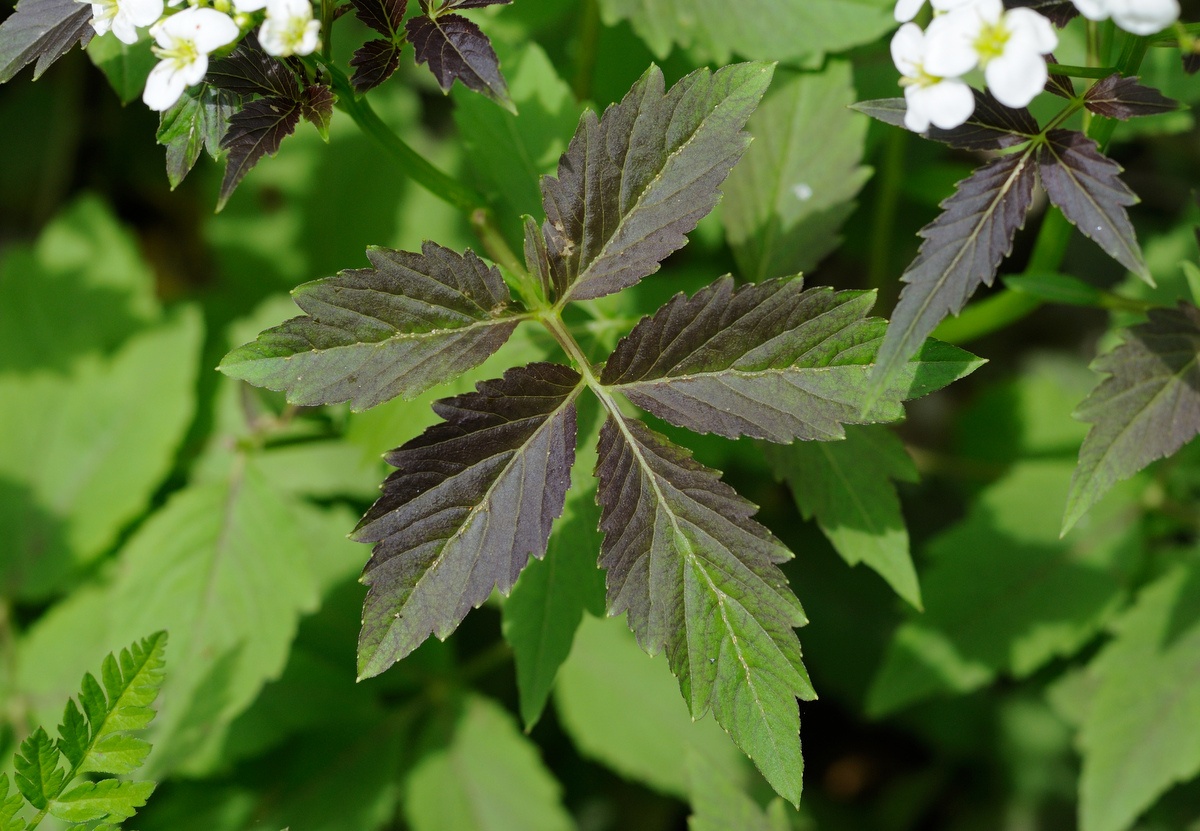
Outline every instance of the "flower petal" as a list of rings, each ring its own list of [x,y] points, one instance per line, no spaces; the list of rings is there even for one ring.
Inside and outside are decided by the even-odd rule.
[[[1110,15],[1108,7],[1108,0],[1072,0],[1075,6],[1083,16],[1091,20],[1096,21],[1107,19]]]
[[[1013,47],[1025,48],[1043,55],[1051,52],[1058,46],[1058,37],[1052,23],[1040,13],[1028,8],[1015,8],[1008,11],[1004,18],[1006,27],[1010,33],[1009,42]]]
[[[129,19],[134,26],[141,28],[147,27],[153,24],[162,16],[164,9],[164,0],[120,0],[120,13]]]
[[[983,20],[977,12],[976,7],[970,6],[942,15],[931,22],[926,32],[924,69],[930,74],[939,77],[958,77],[973,69],[978,63],[979,58],[974,46],[983,25]]]
[[[143,101],[152,110],[161,111],[168,110],[179,98],[188,84],[179,75],[169,61],[160,61],[151,71],[147,79],[143,94]]]
[[[1134,34],[1145,36],[1157,33],[1174,23],[1179,18],[1180,10],[1178,0],[1110,0],[1109,5],[1111,16],[1118,26]]]
[[[1044,87],[1048,78],[1048,72],[1045,59],[1037,53],[1012,50],[989,62],[985,70],[985,76],[989,90],[1000,103],[1012,108],[1026,107]]]
[[[895,19],[899,22],[907,22],[913,19],[924,3],[924,0],[897,0],[894,12]]]
[[[934,125],[943,129],[950,129],[959,126],[967,120],[973,112],[975,104],[974,96],[969,86],[963,81],[956,79],[947,79],[935,84],[910,87],[906,92],[906,100],[909,104],[910,109],[915,108]]]
[[[925,36],[920,27],[912,23],[906,23],[897,30],[891,41],[891,52],[894,63],[900,73],[908,77],[917,77],[920,73],[920,69],[925,53]]]
[[[906,108],[905,119],[905,126],[910,130],[917,133],[924,133],[930,126],[928,115],[921,107],[919,101],[919,89],[913,85],[905,89]]]

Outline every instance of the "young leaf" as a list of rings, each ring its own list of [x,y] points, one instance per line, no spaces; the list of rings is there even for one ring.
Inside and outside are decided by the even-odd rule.
[[[1106,117],[1127,120],[1134,117],[1155,115],[1175,111],[1180,108],[1179,102],[1166,97],[1155,88],[1141,85],[1136,77],[1122,77],[1118,72],[1099,81],[1086,91],[1084,98],[1085,105],[1090,111]]]
[[[1125,343],[1093,362],[1092,370],[1109,375],[1078,408],[1076,418],[1094,424],[1080,450],[1079,465],[1073,478],[1063,523],[1065,534],[1115,482],[1128,478],[1155,460],[1170,455],[1200,433],[1200,309],[1182,302],[1176,309],[1151,309],[1148,321],[1125,331]]]
[[[557,177],[542,180],[543,202],[547,217],[542,229],[549,252],[554,285],[560,298],[591,299],[618,292],[658,270],[661,260],[687,243],[685,237],[719,200],[719,187],[750,142],[742,128],[772,79],[771,65],[747,62],[711,72],[704,68],[688,75],[667,91],[661,71],[652,65],[619,104],[611,105],[600,119],[587,111],[559,164]]]
[[[187,89],[176,104],[161,114],[156,141],[166,147],[166,164],[168,179],[172,189],[176,188],[191,170],[203,149],[215,160],[221,152],[221,139],[228,132],[231,120],[240,103],[240,97],[235,93],[204,83]]]
[[[448,92],[457,78],[466,87],[482,94],[515,113],[495,52],[488,38],[474,22],[456,14],[440,14],[436,18],[420,15],[410,17],[406,24],[407,35],[415,50],[417,63],[426,63],[444,92]]]
[[[900,279],[908,284],[903,290],[878,355],[874,383],[881,387],[919,347],[947,314],[958,314],[981,282],[990,286],[1003,259],[1010,253],[1017,230],[1023,226],[1032,201],[1036,173],[1031,150],[996,158],[959,183],[957,193],[942,203],[943,213],[919,233],[924,239],[919,254]]]
[[[561,513],[569,485],[576,438],[576,401],[582,381],[575,371],[555,364],[539,363],[508,371],[502,379],[478,384],[478,392],[439,401],[433,408],[445,420],[386,456],[389,463],[398,468],[384,483],[382,496],[364,516],[353,536],[357,541],[376,543],[361,580],[369,586],[359,644],[359,673],[363,678],[378,674],[419,646],[431,633],[446,639],[471,609],[483,603],[495,587],[507,595],[531,556],[543,557],[553,521]]]
[[[404,18],[407,10],[408,0],[351,0],[357,17],[365,24],[391,41],[395,41],[397,35],[402,31]]]
[[[773,88],[749,120],[747,128],[756,138],[725,184],[721,216],[741,272],[751,282],[808,271],[839,244],[838,230],[855,207],[854,200],[871,171],[861,165],[867,124],[846,109],[855,100],[851,64],[833,60],[820,72],[777,74]],[[821,142],[797,141],[810,124],[821,124],[824,138]]]
[[[328,142],[328,130],[336,101],[336,97],[331,88],[322,84],[312,84],[305,88],[301,97],[301,113],[304,118],[316,127],[322,137]]]
[[[1079,735],[1083,766],[1080,789],[1080,826],[1083,831],[1122,831],[1132,825],[1137,816],[1173,785],[1194,778],[1200,771],[1200,744],[1196,740],[1196,713],[1200,711],[1200,570],[1193,559],[1177,566],[1141,592],[1135,605],[1113,625],[1116,636],[1086,669],[1096,683]]]
[[[231,118],[229,129],[221,143],[221,148],[228,151],[228,158],[217,207],[218,211],[222,209],[242,179],[264,155],[274,155],[278,150],[283,139],[293,133],[302,111],[300,101],[277,97],[270,97],[253,100]]]
[[[504,313],[510,298],[501,274],[469,251],[462,255],[427,241],[420,254],[370,247],[366,254],[374,268],[344,271],[337,276],[308,283],[293,291],[295,301],[307,314],[262,333],[256,341],[229,352],[218,367],[227,374],[258,385],[287,392],[289,402],[305,405],[349,401],[356,410],[366,409],[396,396],[410,398],[482,362],[506,341],[518,322]]]
[[[664,419],[694,431],[734,438],[744,435],[786,443],[796,439],[838,439],[844,435],[842,424],[896,420],[904,414],[899,402],[915,386],[919,395],[973,370],[971,355],[957,351],[961,361],[951,377],[931,383],[917,375],[941,374],[945,366],[923,374],[920,362],[911,363],[889,383],[888,396],[864,416],[868,378],[882,321],[865,317],[875,299],[871,292],[836,292],[825,287],[804,291],[800,278],[787,278],[734,288],[732,279],[725,276],[690,298],[678,294],[652,317],[644,319],[618,345],[601,373],[600,382],[622,392],[633,403]]]
[[[86,47],[95,33],[91,24],[93,13],[91,6],[70,0],[19,0],[13,13],[0,24],[0,83],[6,82],[29,63],[36,61],[33,77],[35,81],[47,68],[76,44]]]
[[[390,77],[398,67],[401,49],[389,40],[375,39],[367,42],[354,53],[348,64],[356,69],[351,78],[351,83],[356,93],[362,94],[380,85]]]
[[[851,566],[863,562],[881,575],[901,597],[919,610],[922,604],[918,582],[909,549],[909,539],[894,481],[917,482],[917,469],[898,438],[886,428],[851,427],[847,428],[845,442],[797,442],[789,446],[775,446],[764,448],[775,475],[786,481],[805,520],[813,517],[839,554]]]
[[[154,782],[137,782],[106,779],[94,782],[83,782],[62,794],[49,803],[49,814],[71,823],[82,823],[105,819],[123,820],[133,816],[145,803],[155,788]]]
[[[22,742],[19,751],[14,760],[16,787],[33,807],[43,810],[47,808],[50,801],[58,795],[66,784],[66,774],[58,765],[59,751],[44,729],[39,727]]]
[[[922,135],[928,139],[941,142],[958,149],[973,150],[993,150],[1011,147],[1029,140],[1039,132],[1038,124],[1027,108],[1014,109],[1001,104],[989,92],[972,89],[975,100],[975,107],[970,117],[962,125],[948,130],[932,126]],[[904,98],[893,98],[854,103],[852,108],[883,122],[903,128],[907,106]]]
[[[641,424],[610,412],[602,429],[597,470],[604,539],[600,562],[607,571],[609,614],[628,612],[629,623],[643,649],[654,655],[663,648],[694,718],[711,709],[717,721],[752,759],[778,793],[795,804],[800,800],[803,761],[800,750],[797,698],[816,697],[801,660],[801,650],[794,629],[808,621],[777,565],[793,555],[752,517],[756,509],[720,480],[718,473],[695,462],[689,453]]]
[[[1042,184],[1050,199],[1079,230],[1098,244],[1112,257],[1152,286],[1154,282],[1143,260],[1134,229],[1124,208],[1139,202],[1138,198],[1119,177],[1122,168],[1100,151],[1096,142],[1078,131],[1050,130],[1038,152],[1037,163]]]

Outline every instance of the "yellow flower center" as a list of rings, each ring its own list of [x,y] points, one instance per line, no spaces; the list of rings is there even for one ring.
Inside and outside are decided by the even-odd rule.
[[[988,62],[1003,55],[1005,47],[1011,35],[1011,31],[1006,28],[1002,20],[995,23],[984,23],[974,44],[974,48],[979,58],[980,66],[986,66]]]

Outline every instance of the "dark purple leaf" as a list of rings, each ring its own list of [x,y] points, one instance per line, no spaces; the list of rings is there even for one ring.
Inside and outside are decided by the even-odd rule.
[[[476,24],[459,15],[449,14],[432,19],[424,16],[412,16],[405,25],[408,37],[415,49],[417,63],[427,63],[444,92],[448,92],[456,79],[472,90],[482,94],[514,112],[505,81],[500,71],[499,62],[488,38]]]
[[[86,47],[95,31],[90,24],[93,16],[91,5],[70,0],[19,0],[13,13],[0,24],[0,83],[6,82],[29,63],[36,61],[33,77],[35,81],[54,62],[76,44]]]
[[[1200,71],[1200,54],[1195,52],[1182,55],[1182,65],[1186,74],[1193,75]]]
[[[385,481],[382,495],[366,514],[353,535],[358,542],[376,543],[361,580],[369,586],[359,644],[359,676],[375,676],[418,647],[431,633],[445,640],[473,607],[481,605],[495,588],[507,595],[531,556],[543,557],[553,522],[562,512],[575,453],[576,403],[582,379],[573,369],[540,362],[508,371],[502,379],[478,384],[478,392],[438,401],[433,408],[444,420],[386,457],[398,470]]]
[[[932,127],[922,135],[926,138],[941,142],[959,149],[976,150],[992,150],[1014,146],[1028,140],[1039,132],[1038,125],[1027,108],[1013,109],[999,103],[990,93],[974,90],[975,108],[971,117],[961,126],[948,130]],[[904,128],[906,105],[904,98],[892,98],[854,103],[853,108],[867,115],[894,126]]]
[[[361,94],[378,86],[389,78],[398,67],[401,48],[389,40],[376,39],[367,42],[355,52],[349,63],[355,70],[351,79],[351,83],[356,93]]]
[[[621,291],[658,270],[661,260],[686,244],[686,236],[719,200],[719,187],[748,145],[749,137],[742,129],[771,80],[771,64],[745,63],[723,68],[712,74],[706,68],[689,74],[667,92],[661,70],[652,66],[620,103],[610,106],[599,120],[591,111],[585,113],[566,153],[560,159],[557,178],[544,178],[541,185],[547,218],[543,226],[557,295],[586,300]]]
[[[399,395],[408,399],[477,365],[502,346],[518,323],[505,315],[510,297],[501,274],[468,250],[464,256],[427,241],[420,254],[379,248],[367,249],[372,269],[353,270],[300,286],[292,293],[296,302],[307,314],[262,333],[257,340],[228,353],[219,368],[225,373],[261,386],[286,391],[291,402],[304,405],[350,401],[355,409],[365,409]]]
[[[1097,82],[1084,95],[1085,106],[1093,112],[1103,116],[1124,120],[1134,117],[1155,115],[1175,111],[1180,108],[1179,102],[1164,96],[1156,89],[1139,84],[1137,78],[1113,74]]]
[[[874,293],[817,288],[805,291],[799,278],[774,279],[737,288],[727,276],[689,298],[678,294],[653,316],[642,320],[618,345],[602,371],[600,382],[620,391],[635,404],[672,423],[694,431],[734,438],[744,435],[779,442],[844,438],[843,425],[897,420],[903,416],[901,402],[915,386],[923,394],[956,380],[980,364],[973,356],[949,346],[934,364],[913,363],[897,375],[879,404],[866,413],[867,383],[884,321],[866,316],[874,302]]]
[[[1041,181],[1050,199],[1079,230],[1098,244],[1113,258],[1153,286],[1153,280],[1143,260],[1134,229],[1124,208],[1140,201],[1119,177],[1123,169],[1100,151],[1095,141],[1077,131],[1051,130],[1038,151],[1037,162]]]
[[[351,0],[357,16],[365,24],[390,40],[395,40],[398,34],[402,31],[404,18],[408,4],[408,0]]]
[[[284,98],[270,97],[252,101],[230,119],[230,128],[222,140],[221,147],[229,152],[217,207],[218,211],[222,209],[242,179],[264,155],[272,155],[277,152],[283,139],[293,132],[298,122],[302,108],[298,101]]]
[[[628,612],[628,622],[643,649],[653,655],[664,649],[694,718],[711,709],[717,721],[753,760],[779,794],[794,803],[800,799],[802,773],[797,698],[814,698],[794,629],[807,621],[778,564],[793,556],[770,532],[751,518],[757,509],[720,480],[719,473],[694,462],[689,452],[637,422],[611,412],[601,432],[597,470],[604,537],[600,563],[607,571],[609,614]]]
[[[266,54],[252,34],[241,41],[233,52],[226,57],[210,63],[206,79],[213,86],[244,96],[267,96],[297,102],[301,97],[301,87],[294,72],[279,60]]]
[[[918,256],[900,279],[908,284],[902,293],[878,356],[874,383],[881,388],[922,345],[927,337],[948,314],[957,314],[981,283],[991,285],[1003,259],[1010,253],[1015,234],[1024,224],[1032,199],[1036,176],[1032,148],[995,159],[958,184],[957,193],[942,203],[943,213],[919,233],[924,239]]]
[[[442,8],[453,8],[457,9],[474,8],[480,8],[493,5],[504,5],[511,4],[512,0],[446,0]]]
[[[1172,454],[1200,432],[1200,309],[1182,302],[1176,309],[1151,309],[1148,322],[1127,329],[1124,343],[1092,363],[1092,370],[1109,375],[1076,410],[1076,418],[1094,424],[1081,447],[1079,463],[1072,480],[1064,521],[1064,533],[1117,482],[1128,478],[1155,460]]]
[[[1058,62],[1054,55],[1047,55],[1049,76],[1044,90],[1065,99],[1074,100],[1076,93],[1073,82],[1069,76],[1054,73],[1055,66]]]
[[[331,88],[321,84],[312,84],[305,88],[301,98],[301,112],[303,117],[315,126],[323,137],[328,139],[328,128],[332,117],[334,105],[337,99]]]

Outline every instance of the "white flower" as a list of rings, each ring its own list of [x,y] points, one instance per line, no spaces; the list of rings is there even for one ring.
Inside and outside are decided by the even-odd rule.
[[[1118,26],[1132,33],[1143,36],[1157,33],[1177,21],[1180,14],[1180,6],[1178,0],[1074,0],[1075,7],[1086,17],[1092,20],[1103,20],[1111,17]]]
[[[137,28],[149,26],[157,21],[163,12],[163,0],[99,0],[91,3],[93,16],[90,24],[98,35],[103,35],[111,30],[120,41],[127,44],[134,44],[138,39]]]
[[[895,19],[899,22],[907,22],[912,20],[924,4],[924,0],[897,0],[894,12]],[[979,0],[931,0],[932,6],[936,13],[946,12],[972,4]]]
[[[1006,11],[1001,0],[977,0],[933,20],[927,33],[929,57],[925,69],[934,75],[956,77],[978,66],[983,68],[988,87],[998,101],[1009,107],[1025,107],[1043,89],[1048,77],[1045,56],[1057,46],[1057,36],[1049,20],[1029,8],[1016,8]]]
[[[267,0],[233,0],[233,6],[236,12],[241,13],[248,13],[261,10],[267,6]]]
[[[171,107],[187,87],[199,83],[207,72],[209,54],[219,48],[235,41],[240,35],[240,29],[229,16],[210,8],[188,8],[163,20],[151,29],[157,45],[151,48],[161,61],[150,72],[143,94],[143,101],[153,110],[163,111]]]
[[[259,32],[258,38],[265,52],[273,56],[281,57],[311,54],[318,47],[320,23],[314,19],[310,0],[266,0],[267,16]]]
[[[896,33],[891,42],[892,57],[902,76],[901,83],[905,90],[906,107],[905,126],[915,132],[925,132],[931,124],[943,129],[951,129],[964,123],[974,110],[974,96],[968,84],[955,77],[936,76],[927,71],[929,39],[915,23],[904,23]]]

